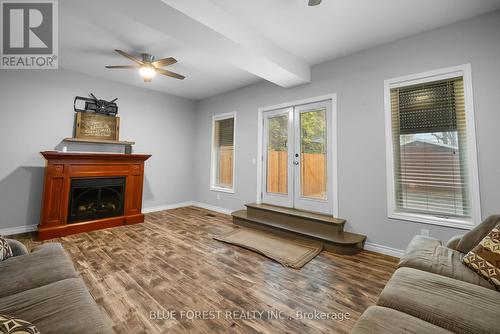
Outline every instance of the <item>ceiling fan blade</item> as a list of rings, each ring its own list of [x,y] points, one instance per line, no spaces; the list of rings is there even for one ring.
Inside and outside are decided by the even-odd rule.
[[[155,69],[157,73],[171,77],[182,80],[186,77],[179,74],[163,69],[157,68]]]
[[[116,49],[115,50],[116,52],[125,57],[128,58],[133,61],[140,65],[144,65],[144,62],[123,51]]]
[[[311,6],[315,6],[320,4],[321,2],[321,0],[309,0],[308,5]]]
[[[105,66],[106,68],[111,69],[127,69],[140,68],[140,66],[132,65],[115,65],[111,66]]]
[[[162,67],[176,63],[177,61],[175,58],[171,57],[167,58],[165,58],[157,60],[152,62],[152,65],[155,67]]]

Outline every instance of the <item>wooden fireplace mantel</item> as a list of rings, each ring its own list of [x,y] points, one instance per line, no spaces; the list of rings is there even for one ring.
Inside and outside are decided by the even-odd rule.
[[[43,151],[42,155],[47,161],[41,215],[41,221],[39,227],[39,238],[42,240],[105,228],[143,222],[144,218],[142,211],[142,201],[144,170],[144,163],[152,155],[140,154],[91,153],[81,152],[71,152]],[[125,189],[124,212],[122,216],[68,224],[69,198],[72,178],[98,178],[100,177],[125,177]]]

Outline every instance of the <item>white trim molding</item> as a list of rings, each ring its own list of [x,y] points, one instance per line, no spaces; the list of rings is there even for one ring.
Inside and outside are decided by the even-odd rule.
[[[385,126],[386,144],[387,206],[387,213],[389,218],[456,228],[465,229],[471,229],[481,221],[481,216],[479,184],[476,139],[474,113],[471,64],[465,64],[457,66],[439,69],[431,71],[390,79],[384,81]],[[450,79],[462,76],[464,84],[464,95],[465,103],[468,161],[470,201],[471,205],[471,218],[451,217],[447,217],[422,213],[414,213],[400,212],[396,210],[395,199],[395,191],[393,155],[393,150],[391,116],[391,102],[390,89],[442,80]]]
[[[0,230],[0,235],[2,236],[6,236],[24,233],[33,232],[38,230],[38,225],[27,225],[25,226],[14,227],[2,228]]]
[[[157,206],[153,207],[143,208],[142,211],[143,214],[162,211],[174,209],[184,207],[193,206],[198,207],[217,212],[230,215],[234,210],[227,209],[225,208],[219,207],[205,203],[193,201],[182,202],[176,203]]]
[[[195,202],[191,201],[185,201],[187,202],[182,202],[170,204],[163,205],[152,207],[143,208],[142,211],[143,214],[173,209],[190,206],[194,205]]]
[[[210,150],[211,154],[210,177],[210,190],[212,191],[230,193],[235,193],[236,171],[235,165],[236,159],[236,140],[237,118],[237,111],[215,115],[212,118],[211,145]],[[216,165],[217,162],[215,156],[215,121],[229,119],[234,118],[233,137],[233,173],[232,188],[226,188],[216,185],[215,181],[216,179],[215,174],[217,170]]]
[[[374,252],[391,256],[395,257],[400,258],[404,255],[405,251],[403,250],[387,246],[373,243],[365,242],[364,249],[365,250]]]
[[[332,154],[332,178],[331,182],[332,190],[333,217],[339,217],[338,182],[338,139],[337,104],[337,94],[334,93],[329,94],[292,101],[270,106],[258,108],[258,120],[257,143],[257,176],[256,203],[262,203],[263,165],[264,155],[263,148],[264,116],[264,112],[298,106],[323,101],[331,100],[332,138],[332,147],[329,153]]]
[[[198,207],[209,210],[224,214],[231,215],[232,212],[235,211],[230,209],[219,207],[205,203],[197,202],[193,202],[193,204],[191,205]]]

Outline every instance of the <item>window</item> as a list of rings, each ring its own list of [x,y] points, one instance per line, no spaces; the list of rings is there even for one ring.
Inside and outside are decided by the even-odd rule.
[[[385,84],[387,141],[388,193],[388,216],[394,218],[457,227],[469,228],[480,220],[478,183],[474,125],[470,79],[470,65],[430,72],[403,78],[387,80]]]
[[[213,121],[212,161],[211,189],[213,190],[227,192],[234,192],[234,140],[235,118],[235,113],[230,113],[228,114],[214,116]]]

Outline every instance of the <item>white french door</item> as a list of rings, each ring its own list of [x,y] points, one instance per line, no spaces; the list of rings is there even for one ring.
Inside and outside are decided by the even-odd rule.
[[[333,213],[332,155],[332,137],[331,100],[307,104],[265,112],[263,116],[263,170],[262,199],[264,203],[329,214]]]

